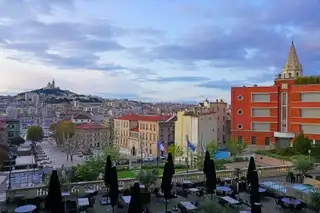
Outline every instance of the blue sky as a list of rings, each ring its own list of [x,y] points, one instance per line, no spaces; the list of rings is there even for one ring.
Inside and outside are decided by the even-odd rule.
[[[281,71],[293,37],[305,75],[317,75],[320,67],[320,47],[319,40],[320,0],[297,1],[287,0],[199,0],[195,1],[179,0],[53,0],[0,0],[0,44],[1,48],[0,69],[0,93],[8,94],[41,87],[54,78],[58,86],[78,93],[93,94],[114,98],[114,97],[158,101],[189,101],[221,98],[230,101],[230,87],[246,85],[272,85],[273,76]]]

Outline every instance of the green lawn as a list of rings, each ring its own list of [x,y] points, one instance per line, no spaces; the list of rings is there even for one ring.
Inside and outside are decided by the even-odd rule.
[[[121,178],[134,178],[138,175],[136,174],[139,174],[140,170],[139,169],[137,170],[132,170],[124,171],[120,171],[118,172],[118,176],[119,180]],[[159,175],[162,175],[163,173],[163,169],[161,168],[158,169]],[[184,171],[187,169],[175,169],[176,172]],[[151,171],[154,169],[149,169],[149,171]]]

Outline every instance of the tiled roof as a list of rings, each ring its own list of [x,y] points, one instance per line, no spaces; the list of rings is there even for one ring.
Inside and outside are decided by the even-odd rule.
[[[124,120],[141,121],[164,121],[168,120],[171,116],[172,115],[155,115],[149,116],[145,115],[147,116],[137,115],[124,115],[126,116],[122,116],[115,119]]]
[[[80,124],[75,127],[78,129],[102,129],[106,127],[100,124],[90,123],[86,123],[88,124]]]
[[[139,128],[138,127],[130,129],[130,131],[137,132],[139,132]]]
[[[75,115],[74,119],[91,119],[91,118],[85,115],[80,114],[76,116]]]

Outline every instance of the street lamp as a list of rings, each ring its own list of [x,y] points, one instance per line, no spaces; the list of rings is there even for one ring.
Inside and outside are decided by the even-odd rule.
[[[13,188],[11,186],[11,178],[12,168],[12,164],[13,154],[11,150],[8,154],[8,157],[10,161],[8,162],[10,162],[9,171],[9,180],[8,189],[9,189]]]
[[[311,150],[308,150],[309,158],[309,162],[310,160]]]

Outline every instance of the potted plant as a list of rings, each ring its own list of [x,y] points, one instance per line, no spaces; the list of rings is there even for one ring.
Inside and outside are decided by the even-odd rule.
[[[141,196],[144,197],[143,194],[147,195],[146,196],[146,203],[150,203],[151,201],[151,193],[149,192],[149,188],[151,185],[156,183],[157,179],[157,175],[153,172],[146,170],[141,170],[138,176],[137,175],[137,180],[138,180],[140,184],[144,185],[144,190],[141,191]]]
[[[314,192],[313,194],[312,192],[311,199],[311,203],[315,209],[318,209],[316,210],[320,213],[320,192]]]

